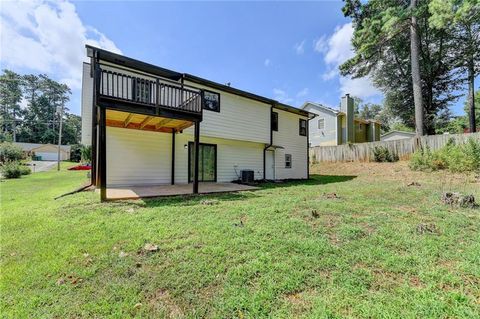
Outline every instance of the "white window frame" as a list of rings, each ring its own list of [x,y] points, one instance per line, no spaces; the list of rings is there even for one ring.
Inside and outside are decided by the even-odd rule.
[[[289,169],[292,168],[292,155],[290,154],[285,154],[285,168]]]
[[[319,118],[317,124],[318,129],[321,130],[325,130],[325,118]],[[322,121],[323,125],[322,129],[320,126],[320,121]]]

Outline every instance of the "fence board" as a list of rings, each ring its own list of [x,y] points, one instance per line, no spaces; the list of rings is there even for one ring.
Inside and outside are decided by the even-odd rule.
[[[373,149],[378,146],[386,147],[391,152],[395,153],[402,159],[408,159],[417,147],[428,147],[434,151],[442,147],[451,139],[458,143],[464,143],[470,138],[480,141],[480,132],[476,133],[458,134],[450,134],[423,136],[418,139],[414,138],[390,141],[381,141],[346,145],[332,146],[317,146],[309,148],[310,161],[314,163],[319,162],[338,162],[361,161],[373,161]]]

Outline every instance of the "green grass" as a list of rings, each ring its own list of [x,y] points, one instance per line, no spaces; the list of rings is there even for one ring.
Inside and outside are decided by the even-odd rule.
[[[448,183],[442,182],[446,175],[419,173],[411,176],[390,163],[394,177],[361,173],[355,176],[315,175],[311,181],[266,186],[259,191],[206,196],[100,203],[98,194],[85,192],[55,200],[54,197],[76,188],[86,181],[85,172],[55,171],[39,173],[1,182],[1,316],[8,318],[124,318],[128,317],[155,318],[265,318],[471,318],[480,317],[480,210],[454,208],[442,205],[439,199],[444,186],[480,197],[480,185],[448,177]],[[434,223],[439,233],[420,234],[416,231],[418,223]],[[145,243],[158,244],[159,252],[146,253],[141,250]],[[421,187],[406,187],[412,177],[421,183]],[[336,192],[339,198],[328,198],[326,194]],[[128,253],[127,257],[119,257],[120,252]]]

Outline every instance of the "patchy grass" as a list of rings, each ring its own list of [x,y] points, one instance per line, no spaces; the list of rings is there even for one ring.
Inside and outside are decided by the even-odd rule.
[[[312,168],[312,181],[267,185],[259,191],[194,197],[100,203],[97,193],[85,192],[53,201],[54,197],[77,187],[86,180],[84,172],[55,171],[40,173],[1,183],[1,314],[6,318],[148,317],[183,318],[260,318],[265,317],[288,318],[474,318],[480,315],[480,211],[443,206],[440,199],[443,190],[471,193],[480,199],[480,184],[472,177],[442,173],[411,172],[404,163],[344,164],[323,164]],[[435,232],[417,232],[420,224],[435,225]],[[146,243],[158,245],[159,251],[145,251]],[[406,186],[414,181],[420,185]]]

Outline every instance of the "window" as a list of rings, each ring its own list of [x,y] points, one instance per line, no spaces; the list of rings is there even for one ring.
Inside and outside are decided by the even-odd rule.
[[[299,122],[299,135],[304,136],[308,135],[307,134],[307,121],[303,119],[300,119]]]
[[[292,166],[292,158],[291,154],[285,154],[285,168],[291,168]]]
[[[220,112],[220,94],[215,92],[204,90],[204,109],[207,110],[216,112]]]
[[[325,120],[326,119],[322,118],[318,120],[318,129],[320,130],[324,130],[325,128]]]
[[[274,131],[278,131],[278,113],[276,112],[272,112],[271,115],[271,129]]]

